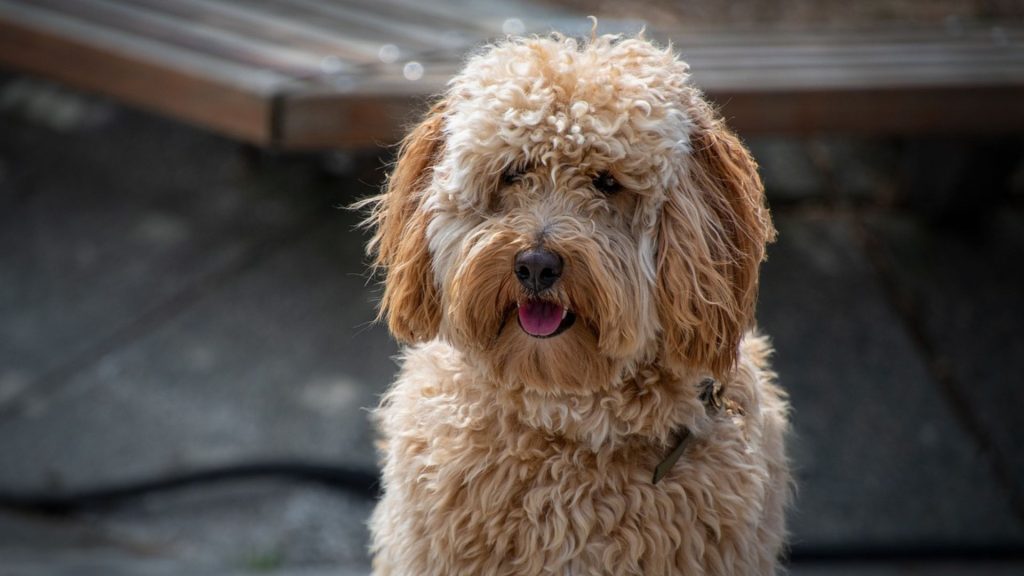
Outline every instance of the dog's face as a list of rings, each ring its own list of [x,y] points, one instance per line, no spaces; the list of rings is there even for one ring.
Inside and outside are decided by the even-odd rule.
[[[451,85],[446,96],[405,140],[386,192],[379,197],[374,214],[376,263],[387,271],[382,309],[395,336],[410,343],[440,336],[490,365],[498,378],[540,388],[583,389],[609,384],[631,367],[655,361],[668,368],[705,370],[721,374],[733,365],[740,336],[752,321],[759,264],[772,231],[755,165],[742,145],[725,129],[688,81],[687,65],[644,40],[603,37],[584,44],[563,38],[508,41],[473,59]]]

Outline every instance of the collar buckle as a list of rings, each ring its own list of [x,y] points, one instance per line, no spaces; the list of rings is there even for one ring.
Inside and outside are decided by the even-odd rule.
[[[688,428],[682,427],[675,432],[676,442],[674,446],[656,467],[653,474],[652,483],[656,484],[671,470],[682,455],[692,434]],[[722,397],[723,389],[722,384],[711,378],[706,378],[699,383],[700,390],[698,396],[709,414],[718,413],[724,405]]]

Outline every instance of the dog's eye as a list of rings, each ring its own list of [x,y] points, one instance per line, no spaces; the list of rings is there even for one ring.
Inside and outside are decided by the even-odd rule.
[[[592,184],[595,189],[607,195],[613,195],[621,189],[621,184],[608,172],[602,172],[592,179]]]

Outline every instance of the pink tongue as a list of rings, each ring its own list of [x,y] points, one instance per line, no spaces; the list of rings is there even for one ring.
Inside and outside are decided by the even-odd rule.
[[[547,336],[555,332],[561,324],[564,308],[554,303],[535,300],[520,303],[518,310],[519,323],[523,330],[534,336]]]

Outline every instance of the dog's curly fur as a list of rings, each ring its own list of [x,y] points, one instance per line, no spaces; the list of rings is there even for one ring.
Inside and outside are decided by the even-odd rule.
[[[603,36],[584,41],[555,37],[505,40],[472,57],[422,123],[405,139],[385,193],[370,200],[375,234],[368,248],[385,275],[381,314],[405,349],[401,374],[376,413],[382,440],[384,494],[371,520],[375,573],[382,575],[617,574],[772,575],[785,537],[784,512],[791,485],[784,447],[788,407],[768,364],[768,341],[752,331],[760,262],[774,233],[755,166],[748,152],[689,82],[688,67],[671,52],[644,39]],[[517,279],[513,263],[522,251],[540,248],[561,256],[565,270],[550,289],[529,291]],[[552,338],[534,338],[515,321],[518,308],[532,298],[553,302],[577,321]],[[651,476],[683,427],[692,434],[682,457],[659,484]],[[698,384],[710,376],[723,385],[724,409],[712,412],[699,398]]]

